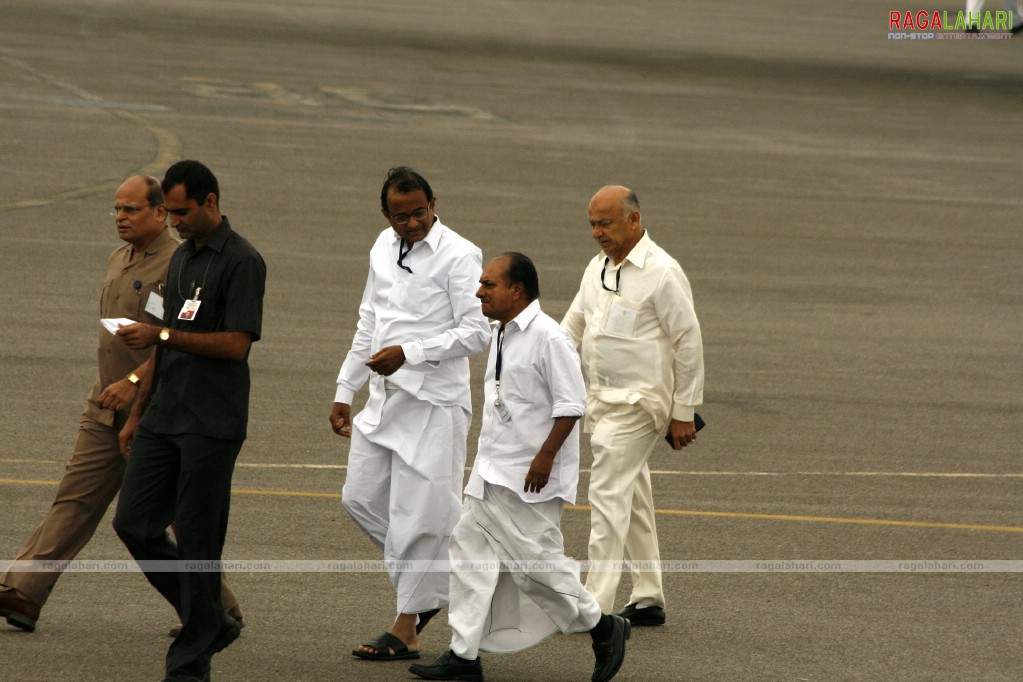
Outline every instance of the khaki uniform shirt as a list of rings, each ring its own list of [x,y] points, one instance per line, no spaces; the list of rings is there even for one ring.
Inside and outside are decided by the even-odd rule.
[[[130,262],[133,247],[127,243],[111,253],[100,301],[100,318],[126,318],[150,324],[162,325],[162,319],[145,311],[151,295],[163,296],[169,261],[180,243],[168,227],[146,249],[143,257]],[[96,321],[99,328],[98,377],[87,399],[85,415],[107,426],[115,427],[115,411],[99,407],[98,399],[107,386],[126,377],[150,357],[152,349],[130,350],[120,338],[106,330]],[[116,416],[120,425],[125,420],[130,409],[130,404]]]

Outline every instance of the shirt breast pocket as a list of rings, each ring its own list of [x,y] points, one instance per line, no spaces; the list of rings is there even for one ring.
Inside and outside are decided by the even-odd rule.
[[[152,324],[162,325],[164,316],[163,305],[163,288],[160,282],[145,284],[140,290],[138,300],[138,310],[136,319],[140,321]]]
[[[399,309],[421,314],[425,314],[436,310],[442,307],[450,308],[448,296],[446,289],[428,277],[422,277],[410,274],[397,280],[391,288],[389,299],[390,303]]]
[[[612,303],[607,313],[604,323],[603,330],[606,335],[621,338],[634,338],[639,309],[628,302],[617,297]]]
[[[540,385],[538,373],[534,367],[526,365],[505,364],[502,370],[500,391],[502,399],[512,403],[529,403],[540,399],[535,394]]]

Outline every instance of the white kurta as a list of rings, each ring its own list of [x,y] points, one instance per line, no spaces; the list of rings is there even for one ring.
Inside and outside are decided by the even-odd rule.
[[[441,223],[438,219],[424,239],[414,244],[402,261],[413,273],[397,267],[400,241],[393,229],[388,228],[379,235],[370,252],[370,267],[359,311],[360,317],[351,347],[338,374],[335,402],[350,404],[355,394],[366,382],[370,381],[370,397],[361,420],[365,426],[379,425],[379,409],[384,397],[384,378],[372,373],[365,364],[373,354],[387,346],[401,345],[407,362],[386,380],[417,398],[435,405],[458,405],[471,411],[468,357],[484,350],[490,335],[490,326],[475,295],[482,270],[482,253],[477,247]]]
[[[494,406],[498,391],[496,384],[496,344],[498,329],[494,329],[484,382],[483,414],[477,454],[465,491],[466,495],[482,498],[483,480],[514,490],[521,490],[531,463],[548,436],[556,417],[579,417],[584,413],[586,398],[578,354],[571,339],[552,318],[542,312],[539,301],[534,301],[504,327],[500,397],[512,417],[509,421],[502,420]],[[557,497],[570,504],[575,503],[579,474],[579,438],[577,425],[555,458],[548,484],[538,493],[522,493],[525,502],[543,501]]]
[[[415,613],[447,605],[448,580],[444,571],[429,570],[430,562],[447,562],[447,540],[459,516],[461,479],[466,457],[466,440],[471,413],[468,357],[485,349],[490,330],[475,294],[482,271],[482,251],[437,220],[423,240],[414,244],[402,261],[412,272],[397,267],[399,239],[390,227],[381,233],[370,251],[370,268],[360,307],[360,317],[353,343],[338,375],[335,402],[351,404],[356,392],[369,381],[369,397],[365,406],[355,417],[342,504],[359,527],[382,549],[387,562],[416,561],[414,570],[389,569],[397,595],[397,613]],[[365,364],[375,352],[390,345],[401,345],[407,359],[404,365],[388,378],[370,372]]]
[[[586,268],[578,292],[561,324],[571,335],[579,348],[590,397],[606,403],[636,405],[650,413],[658,430],[664,429],[670,417],[683,421],[692,421],[695,407],[702,404],[704,379],[702,339],[689,282],[678,263],[645,234],[618,266],[607,261],[604,254],[597,255]],[[608,283],[619,282],[620,294],[603,289],[601,273]],[[587,416],[584,431],[592,431],[592,421]]]

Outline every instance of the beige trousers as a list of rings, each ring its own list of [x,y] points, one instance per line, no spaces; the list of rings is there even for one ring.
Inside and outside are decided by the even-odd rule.
[[[631,567],[632,593],[627,603],[642,602],[649,605],[664,606],[660,560],[648,459],[662,438],[650,414],[635,405],[610,404],[591,399],[587,406],[587,421],[592,424],[591,445],[593,456],[588,496],[592,509],[588,556],[591,565],[585,588],[595,596],[603,612],[612,612],[621,575],[620,564],[623,560],[642,563]]]

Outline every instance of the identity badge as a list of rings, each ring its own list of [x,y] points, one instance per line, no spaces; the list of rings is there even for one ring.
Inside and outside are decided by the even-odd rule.
[[[144,311],[158,319],[162,320],[164,316],[164,306],[163,297],[154,291],[149,295]]]
[[[493,402],[498,415],[502,421],[508,423],[511,419],[511,414],[504,402],[499,397]]]
[[[185,300],[177,319],[181,320],[190,321],[194,319],[201,305],[201,301],[196,299]]]

